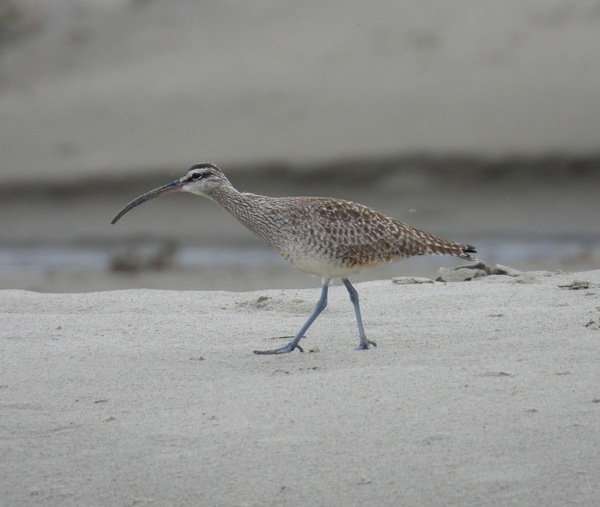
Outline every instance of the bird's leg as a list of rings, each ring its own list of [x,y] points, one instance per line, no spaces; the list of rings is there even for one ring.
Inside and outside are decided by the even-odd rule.
[[[356,349],[368,349],[370,345],[377,346],[375,342],[367,339],[363,326],[359,303],[359,297],[357,292],[348,279],[344,278],[342,280],[348,291],[350,296],[350,299],[354,307],[358,328],[360,341],[359,345]]]
[[[312,324],[327,305],[328,288],[331,279],[324,278],[322,284],[322,290],[320,298],[316,304],[316,305],[309,317],[289,343],[279,348],[272,350],[261,351],[257,350],[254,351],[255,354],[278,354],[290,352],[297,348],[302,352],[304,350],[298,345],[301,339]]]

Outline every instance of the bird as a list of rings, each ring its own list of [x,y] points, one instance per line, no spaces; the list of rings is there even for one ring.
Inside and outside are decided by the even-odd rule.
[[[362,319],[358,293],[349,280],[349,276],[363,269],[409,257],[428,254],[449,255],[471,261],[477,260],[470,254],[478,253],[474,246],[450,241],[413,227],[361,204],[337,198],[308,196],[275,197],[237,191],[220,168],[211,162],[192,165],[182,177],[141,195],[124,206],[111,221],[113,225],[131,209],[149,200],[168,193],[184,191],[205,197],[218,204],[299,270],[321,277],[321,295],[309,317],[287,344],[273,350],[253,350],[257,354],[281,354],[303,349],[298,343],[327,305],[328,290],[332,279],[340,278],[347,290],[354,308],[359,337],[358,350],[366,350],[377,344],[367,338]]]

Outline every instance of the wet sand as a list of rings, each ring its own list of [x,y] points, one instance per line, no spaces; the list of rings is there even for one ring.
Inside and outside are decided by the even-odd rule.
[[[245,290],[314,287],[319,281],[290,267],[218,205],[200,197],[184,194],[164,196],[133,210],[113,226],[109,221],[129,199],[178,177],[185,169],[173,169],[144,179],[100,180],[66,185],[24,186],[0,189],[0,227],[3,232],[0,255],[12,252],[13,262],[0,271],[0,288],[26,289],[49,292],[75,292],[133,288],[152,288],[198,290]],[[270,195],[328,195],[361,202],[409,224],[450,239],[476,245],[479,258],[490,264],[500,263],[522,270],[588,270],[600,267],[600,237],[598,233],[600,202],[596,196],[600,181],[597,158],[551,157],[488,159],[477,157],[397,157],[293,168],[284,166],[224,167],[232,183],[241,190]],[[453,258],[427,257],[399,262],[382,268],[365,270],[356,280],[365,281],[404,275],[436,277],[438,267],[458,265]],[[89,268],[74,255],[86,248],[104,257]],[[185,260],[186,250],[204,253],[203,260]],[[133,264],[126,269],[116,266],[122,258]],[[137,262],[136,258],[159,257],[155,262]],[[160,253],[172,245],[174,250],[165,256]],[[32,251],[32,261],[26,261]]]

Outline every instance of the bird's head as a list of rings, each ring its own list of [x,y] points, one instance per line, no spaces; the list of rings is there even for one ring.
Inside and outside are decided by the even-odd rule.
[[[126,213],[130,210],[146,201],[167,193],[182,191],[192,193],[210,198],[215,190],[225,185],[229,185],[229,182],[219,167],[213,164],[207,163],[193,165],[181,178],[143,194],[127,204],[113,219],[111,223],[114,224]]]
[[[220,188],[225,184],[229,184],[229,182],[219,167],[213,164],[207,163],[193,165],[180,179],[173,183],[177,190],[188,192],[207,197],[210,197],[214,190]]]

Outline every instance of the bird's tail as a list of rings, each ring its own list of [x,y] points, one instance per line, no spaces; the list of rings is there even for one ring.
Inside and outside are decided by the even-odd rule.
[[[473,261],[478,260],[470,254],[478,253],[473,245],[458,243],[450,241],[421,230],[408,226],[406,231],[407,241],[412,250],[411,255],[423,255],[428,254],[449,255],[458,257],[467,260]]]

